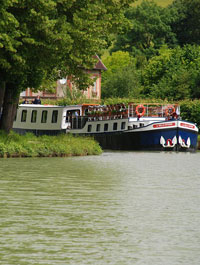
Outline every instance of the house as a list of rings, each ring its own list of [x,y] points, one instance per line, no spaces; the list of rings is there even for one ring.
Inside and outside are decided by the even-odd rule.
[[[94,85],[87,88],[87,90],[83,91],[83,93],[87,99],[93,99],[97,100],[101,99],[101,75],[102,71],[106,71],[107,69],[106,67],[98,56],[96,54],[95,59],[97,59],[97,62],[93,69],[89,70],[86,70],[90,75],[93,80],[94,78]],[[72,90],[73,89],[73,85],[69,78],[62,78],[64,79],[57,80],[55,93],[48,93],[44,91],[33,92],[30,88],[28,88],[23,92],[19,95],[23,98],[35,98],[39,94],[42,99],[49,98],[57,99],[62,98],[66,96],[66,91],[67,87],[71,89]]]

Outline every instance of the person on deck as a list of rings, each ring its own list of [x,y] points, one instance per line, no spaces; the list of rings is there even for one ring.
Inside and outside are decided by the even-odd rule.
[[[41,104],[40,96],[39,95],[31,102],[34,104]]]
[[[25,98],[23,102],[21,103],[24,104],[29,104],[29,101]]]

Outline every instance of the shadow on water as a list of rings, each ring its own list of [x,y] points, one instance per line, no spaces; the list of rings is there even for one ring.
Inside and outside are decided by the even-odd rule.
[[[0,231],[1,240],[0,249],[0,263],[5,265],[20,264],[82,264],[144,264],[153,265],[200,264],[199,248],[200,244],[200,205],[200,171],[200,152],[193,154],[188,153],[136,152],[112,152],[108,151],[99,156],[60,158],[0,159]]]

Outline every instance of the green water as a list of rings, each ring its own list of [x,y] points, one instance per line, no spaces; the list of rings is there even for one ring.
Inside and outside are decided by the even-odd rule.
[[[179,153],[110,152],[106,152],[100,156],[78,157],[66,158],[0,159],[0,264],[5,265],[67,264],[80,265],[89,264],[136,265],[196,265],[200,264],[200,153],[193,154]]]

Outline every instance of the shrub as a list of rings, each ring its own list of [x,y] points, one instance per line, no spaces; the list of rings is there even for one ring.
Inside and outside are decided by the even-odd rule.
[[[6,147],[4,143],[0,143],[0,156],[3,157],[6,152]]]
[[[18,156],[20,157],[53,156],[67,156],[76,155],[101,154],[101,149],[98,144],[92,138],[82,137],[75,137],[71,135],[61,134],[57,136],[49,136],[45,135],[43,136],[37,137],[31,133],[27,133],[26,135],[19,135],[13,131],[8,135],[0,131],[0,157],[14,157]]]
[[[190,100],[186,100],[181,102],[180,101],[181,113],[181,117],[186,120],[191,121],[197,124],[197,125],[200,130],[200,100],[196,100],[192,101]]]

